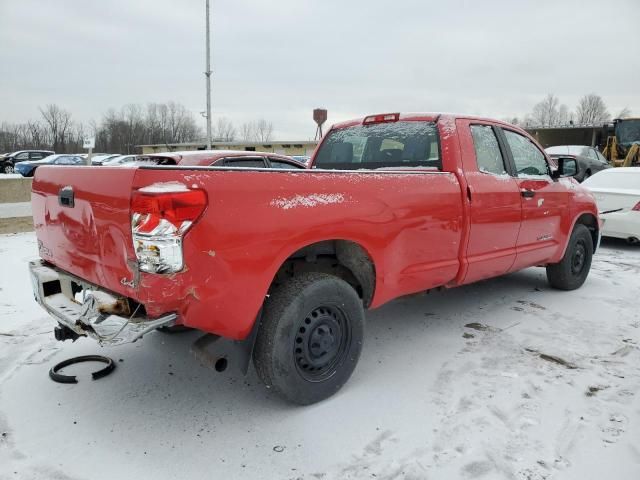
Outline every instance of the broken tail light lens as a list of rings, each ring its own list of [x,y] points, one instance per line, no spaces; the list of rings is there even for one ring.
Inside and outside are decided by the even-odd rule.
[[[134,247],[140,270],[151,273],[174,273],[183,269],[184,265],[182,247],[182,241],[184,236],[189,229],[200,217],[207,205],[207,196],[203,190],[162,191],[158,192],[141,189],[135,192],[131,201],[131,224]]]

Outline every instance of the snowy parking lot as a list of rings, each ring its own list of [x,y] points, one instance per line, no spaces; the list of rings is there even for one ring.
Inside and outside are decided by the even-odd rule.
[[[0,479],[258,478],[291,479],[415,479],[438,478],[537,479],[640,478],[640,250],[621,242],[606,241],[597,253],[586,285],[573,292],[560,292],[547,287],[544,269],[536,268],[462,288],[400,299],[368,314],[364,353],[352,378],[336,396],[310,407],[289,406],[263,387],[252,368],[246,378],[231,368],[220,374],[199,365],[189,351],[197,332],[169,335],[154,332],[132,346],[102,348],[89,339],[60,343],[52,338],[54,323],[33,300],[25,262],[37,255],[34,233],[0,236]],[[46,374],[52,365],[71,356],[102,353],[118,361],[114,374],[95,382],[87,375],[96,365],[71,366],[65,371],[79,374],[78,385],[55,384]]]

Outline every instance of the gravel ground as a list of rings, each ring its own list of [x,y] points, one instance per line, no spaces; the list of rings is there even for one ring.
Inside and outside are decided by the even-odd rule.
[[[597,254],[587,283],[575,292],[559,292],[548,288],[543,269],[533,269],[457,289],[400,299],[367,314],[367,333],[363,356],[350,382],[333,399],[305,408],[287,405],[260,384],[252,368],[246,378],[231,369],[220,375],[199,365],[188,350],[198,333],[172,335],[152,333],[136,344],[104,349],[88,339],[58,344],[52,337],[54,322],[33,302],[25,262],[36,254],[35,236],[31,233],[0,237],[0,467],[1,479],[127,479],[132,478],[425,479],[429,478],[546,479],[610,478],[620,480],[640,478],[640,316],[637,295],[640,290],[640,250],[618,242],[605,242]],[[78,385],[55,384],[46,375],[52,364],[74,355],[103,353],[119,361],[114,374],[95,382],[88,375],[92,365],[81,365],[65,370],[80,375]]]

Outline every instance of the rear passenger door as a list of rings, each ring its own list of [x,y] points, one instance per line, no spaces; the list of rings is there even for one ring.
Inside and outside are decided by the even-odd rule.
[[[569,192],[564,183],[551,178],[551,171],[545,156],[542,152],[530,139],[518,132],[503,128],[501,134],[509,155],[509,159],[516,174],[516,181],[520,190],[522,209],[522,224],[518,234],[516,260],[511,270],[515,271],[526,267],[545,263],[557,252],[565,235],[561,231],[564,217],[569,215]]]
[[[509,169],[503,146],[499,144],[497,128],[488,123],[480,123],[459,118],[457,123],[462,153],[462,159],[468,186],[468,195],[470,207],[470,232],[466,255],[469,266],[463,283],[468,283],[506,273],[515,261],[517,240],[521,219],[521,204],[519,188]]]

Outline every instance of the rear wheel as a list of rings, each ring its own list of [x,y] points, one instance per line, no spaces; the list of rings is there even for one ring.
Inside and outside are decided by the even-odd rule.
[[[364,332],[364,312],[362,301],[352,287],[342,279],[323,273],[310,272],[292,278],[274,290],[266,301],[254,352],[254,364],[258,374],[267,387],[272,388],[289,401],[303,405],[318,402],[336,393],[349,378],[354,370],[361,352]]]
[[[564,290],[573,290],[579,288],[585,281],[589,272],[592,260],[593,252],[593,243],[590,231],[585,225],[577,224],[572,233],[564,256],[560,262],[550,265],[546,267],[547,278],[552,287]]]

